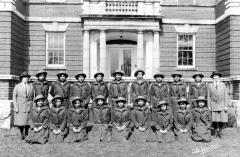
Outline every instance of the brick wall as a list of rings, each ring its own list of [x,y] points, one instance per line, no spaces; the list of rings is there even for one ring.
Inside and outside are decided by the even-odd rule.
[[[239,76],[240,74],[239,70],[240,68],[240,28],[239,30],[240,24],[240,16],[230,16],[225,19],[217,24],[216,27],[216,61],[217,69],[222,72],[225,76],[232,76],[230,77]]]
[[[9,12],[0,12],[0,74],[9,74],[10,72],[10,66],[11,44],[11,13]]]
[[[0,80],[0,100],[12,100],[12,98],[13,90],[18,81],[16,80],[9,80],[11,81],[7,80]]]
[[[29,58],[29,62],[28,67],[30,74],[34,75],[37,71],[41,69],[45,69],[49,74],[49,77],[56,77],[56,75],[60,69],[46,69],[46,33],[42,26],[42,23],[29,23],[28,26],[28,30],[27,39],[26,43],[28,43],[26,46]],[[66,34],[65,51],[65,62],[69,77],[74,77],[76,73],[78,73],[81,69],[82,71],[82,32],[81,23],[70,23],[65,34]]]
[[[215,26],[213,25],[199,25],[199,27],[198,31],[196,35],[196,39],[195,60],[196,58],[195,65],[196,69],[190,70],[182,71],[184,77],[190,77],[191,79],[192,74],[197,70],[204,73],[205,76],[208,77],[210,76],[211,72],[215,70],[215,57],[216,59],[215,52]],[[177,34],[175,30],[174,25],[164,24],[163,23],[162,31],[160,34],[160,71],[167,75],[165,76],[170,76],[172,72],[176,69],[177,63]]]

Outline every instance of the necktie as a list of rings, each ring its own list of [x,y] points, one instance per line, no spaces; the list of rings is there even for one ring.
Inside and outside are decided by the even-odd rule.
[[[27,86],[26,82],[24,85],[25,87],[25,91],[26,97],[28,97]]]

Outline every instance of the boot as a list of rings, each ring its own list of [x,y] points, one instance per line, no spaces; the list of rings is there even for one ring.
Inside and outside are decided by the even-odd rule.
[[[219,136],[218,134],[219,138],[222,138],[223,134],[222,131],[223,127],[223,123],[221,122],[219,122]]]
[[[213,122],[212,124],[213,128],[213,132],[212,133],[213,137],[217,138],[218,137],[217,130],[217,122]]]
[[[20,137],[21,135],[20,139],[23,140],[25,139],[24,126],[19,126],[20,134],[21,134]]]
[[[27,125],[24,127],[24,130],[25,136],[28,136],[28,132],[30,127],[31,126]]]

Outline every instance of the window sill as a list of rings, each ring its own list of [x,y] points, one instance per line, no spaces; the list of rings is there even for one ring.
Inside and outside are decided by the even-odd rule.
[[[197,71],[197,69],[193,67],[176,67],[175,70],[178,71]]]
[[[52,66],[47,66],[43,69],[48,70],[56,70],[54,69],[59,70],[66,70],[67,69],[66,66],[62,65],[50,65]]]

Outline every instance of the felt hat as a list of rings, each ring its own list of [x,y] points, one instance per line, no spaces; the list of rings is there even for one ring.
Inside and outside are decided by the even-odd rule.
[[[40,94],[41,95],[36,96],[34,100],[35,104],[38,100],[45,99],[45,97],[44,96]]]
[[[143,75],[145,75],[145,72],[141,69],[139,69],[135,71],[134,76],[137,77],[138,73],[141,72],[142,72]]]
[[[219,71],[216,71],[212,72],[212,73],[210,77],[213,78],[213,76],[218,75],[220,77],[222,77],[222,75]]]
[[[205,76],[201,73],[199,72],[195,72],[197,73],[193,74],[192,78],[196,79],[195,78],[196,76],[200,76],[202,78]]]
[[[104,101],[106,101],[106,98],[102,95],[98,95],[95,99],[95,101],[98,101],[100,99]]]
[[[118,97],[118,99],[114,102],[119,103],[117,102],[122,102],[126,103],[127,102],[125,98],[123,97]]]
[[[94,74],[94,78],[95,78],[99,75],[103,75],[101,76],[104,77],[104,73],[100,71],[98,71]]]
[[[176,71],[170,76],[174,77],[177,76],[182,77],[182,74],[180,72]]]
[[[159,76],[163,78],[165,77],[164,74],[160,73],[156,73],[155,75],[154,73],[154,78],[157,79],[155,78]]]
[[[120,70],[116,70],[113,74],[114,78],[116,75],[116,74],[120,74],[120,75],[124,76],[124,72]]]
[[[57,75],[58,79],[61,75],[65,75],[65,77],[68,77],[68,74],[66,72],[62,71],[60,71]]]
[[[185,98],[181,98],[176,102],[179,104],[183,102],[188,103],[187,99]]]
[[[142,100],[146,102],[147,101],[145,97],[143,96],[138,96],[135,100],[135,102],[139,102],[137,101]]]
[[[52,100],[53,103],[56,99],[60,99],[63,103],[63,97],[62,97],[59,95],[55,95]]]
[[[21,78],[26,77],[30,78],[32,76],[27,73],[29,72],[24,71],[26,72],[22,72],[19,77],[19,79],[23,79]]]
[[[43,71],[44,70],[39,70],[36,74],[35,76],[38,77],[42,74],[47,75],[47,72]]]
[[[78,73],[76,76],[75,74],[75,78],[78,80],[79,75],[80,76],[84,76],[82,77],[86,78],[86,74],[82,72]]]

